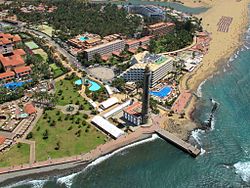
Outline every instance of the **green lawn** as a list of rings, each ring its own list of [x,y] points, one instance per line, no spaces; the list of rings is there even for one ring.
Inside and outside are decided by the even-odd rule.
[[[75,80],[80,79],[78,78],[77,77],[70,80],[61,80],[57,82],[56,83],[56,93],[55,93],[58,100],[57,101],[57,105],[61,105],[63,106],[69,104],[78,104],[78,103],[84,106],[84,109],[87,110],[90,108],[90,104],[79,94],[77,88],[74,83]]]
[[[30,148],[28,144],[21,144],[21,146],[22,147],[18,148],[17,145],[13,146],[9,151],[5,152],[2,154],[0,154],[0,167],[5,167],[9,166],[25,164],[29,163]]]
[[[31,41],[29,42],[25,42],[25,44],[29,49],[33,50],[34,49],[38,49],[39,47],[35,42]]]
[[[48,56],[46,52],[43,51],[45,50],[43,50],[39,48],[40,49],[32,50],[34,54],[38,54],[42,56],[40,57],[42,57],[44,61],[47,61]]]
[[[53,72],[53,77],[56,78],[64,74],[63,70],[54,63],[52,64],[50,64],[50,66]]]
[[[55,109],[56,110],[50,110],[45,112],[45,113],[38,122],[36,126],[33,131],[33,138],[36,142],[36,156],[38,161],[47,160],[48,157],[53,158],[58,158],[62,157],[75,155],[87,152],[99,145],[105,142],[105,135],[97,130],[92,126],[87,124],[83,117],[83,114],[75,115],[71,116],[69,115],[67,116]],[[43,140],[43,134],[47,128],[48,134],[48,138]],[[52,123],[54,119],[55,125],[51,126],[51,121]],[[59,149],[57,150],[55,149],[58,145],[56,144],[59,143]],[[77,135],[77,132],[81,132],[80,135]],[[50,122],[47,121],[50,119]]]
[[[38,27],[39,31],[43,32],[50,36],[51,37],[52,37],[52,33],[54,30],[51,26],[45,25],[39,25]]]

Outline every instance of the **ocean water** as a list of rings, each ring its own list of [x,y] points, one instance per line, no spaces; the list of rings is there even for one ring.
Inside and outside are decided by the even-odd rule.
[[[126,1],[116,1],[112,3],[116,4],[120,4],[124,5],[125,4],[142,5],[142,4],[149,5],[156,5],[170,7],[174,9],[185,13],[194,14],[199,14],[204,12],[208,10],[210,8],[204,7],[198,7],[194,8],[188,7],[179,3],[167,2],[158,1],[154,1],[136,0],[130,0]]]
[[[101,158],[91,164],[80,172],[62,177],[54,177],[44,180],[28,180],[9,186],[11,187],[26,188],[30,187],[41,188],[59,188],[63,187],[82,188],[96,188],[100,187],[105,188],[161,188],[172,187],[185,188],[200,187],[204,188],[219,187],[250,187],[250,27],[246,34],[245,43],[215,75],[203,82],[197,91],[200,101],[194,116],[199,122],[203,122],[207,120],[212,106],[210,98],[219,103],[219,107],[214,116],[212,124],[212,129],[207,131],[201,130],[194,130],[190,139],[199,144],[202,148],[202,154],[195,159],[155,136],[140,143],[131,145],[112,154]]]

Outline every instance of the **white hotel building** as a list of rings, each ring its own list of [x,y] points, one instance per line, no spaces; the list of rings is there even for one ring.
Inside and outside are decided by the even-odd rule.
[[[84,55],[87,61],[93,60],[95,54],[106,55],[106,54],[110,54],[115,51],[117,51],[124,50],[125,46],[125,44],[124,40],[119,39],[117,40],[116,40],[99,45],[96,46],[88,49],[84,50]]]
[[[132,57],[131,62],[132,64],[134,64],[119,76],[124,78],[126,82],[130,82],[143,81],[145,68],[147,64],[148,65],[150,69],[152,75],[151,78],[151,87],[155,85],[158,81],[166,76],[169,72],[173,71],[173,58],[168,56],[152,54],[146,51],[141,53],[137,54]]]

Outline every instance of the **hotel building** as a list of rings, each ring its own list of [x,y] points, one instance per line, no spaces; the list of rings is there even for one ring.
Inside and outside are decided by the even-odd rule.
[[[139,14],[143,16],[148,18],[164,20],[165,18],[165,11],[160,8],[157,7],[152,5],[129,5],[126,7],[128,12],[132,14]]]
[[[26,54],[24,50],[22,49],[13,49],[13,48],[16,43],[21,41],[21,38],[17,35],[15,35],[0,33],[0,62],[3,68],[4,72],[0,73],[0,79],[1,83],[6,83],[11,81],[15,79],[16,78],[25,78],[30,75],[31,71],[31,69],[29,66],[25,66],[25,61],[22,59],[24,58]]]
[[[138,126],[142,123],[142,113],[141,115],[142,108],[142,104],[139,102],[134,102],[134,103],[123,110],[123,117],[130,122]]]
[[[85,49],[83,52],[86,60],[89,61],[94,59],[94,55],[97,54],[103,55],[110,54],[114,51],[120,51],[124,50],[125,46],[125,44],[124,40],[119,39],[117,40],[116,40],[98,45],[92,48]]]
[[[161,22],[159,23],[153,24],[148,26],[144,28],[143,34],[146,35],[151,35],[158,36],[165,35],[165,34],[173,32],[174,28],[175,28],[175,24],[171,22]]]
[[[146,51],[143,52],[138,54],[137,54],[132,57],[131,62],[132,66],[122,73],[122,74],[119,76],[124,78],[126,82],[130,82],[143,81],[145,68],[148,64],[151,74],[150,87],[154,86],[157,82],[158,81],[166,76],[169,72],[173,71],[173,59],[172,57],[160,55],[152,54]]]

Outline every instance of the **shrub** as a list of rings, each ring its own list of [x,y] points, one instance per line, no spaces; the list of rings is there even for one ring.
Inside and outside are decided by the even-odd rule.
[[[47,128],[43,134],[43,139],[45,139],[43,140],[48,139],[49,133],[48,135],[48,131]]]
[[[31,132],[29,132],[26,137],[26,139],[31,139],[33,137],[33,133]]]

